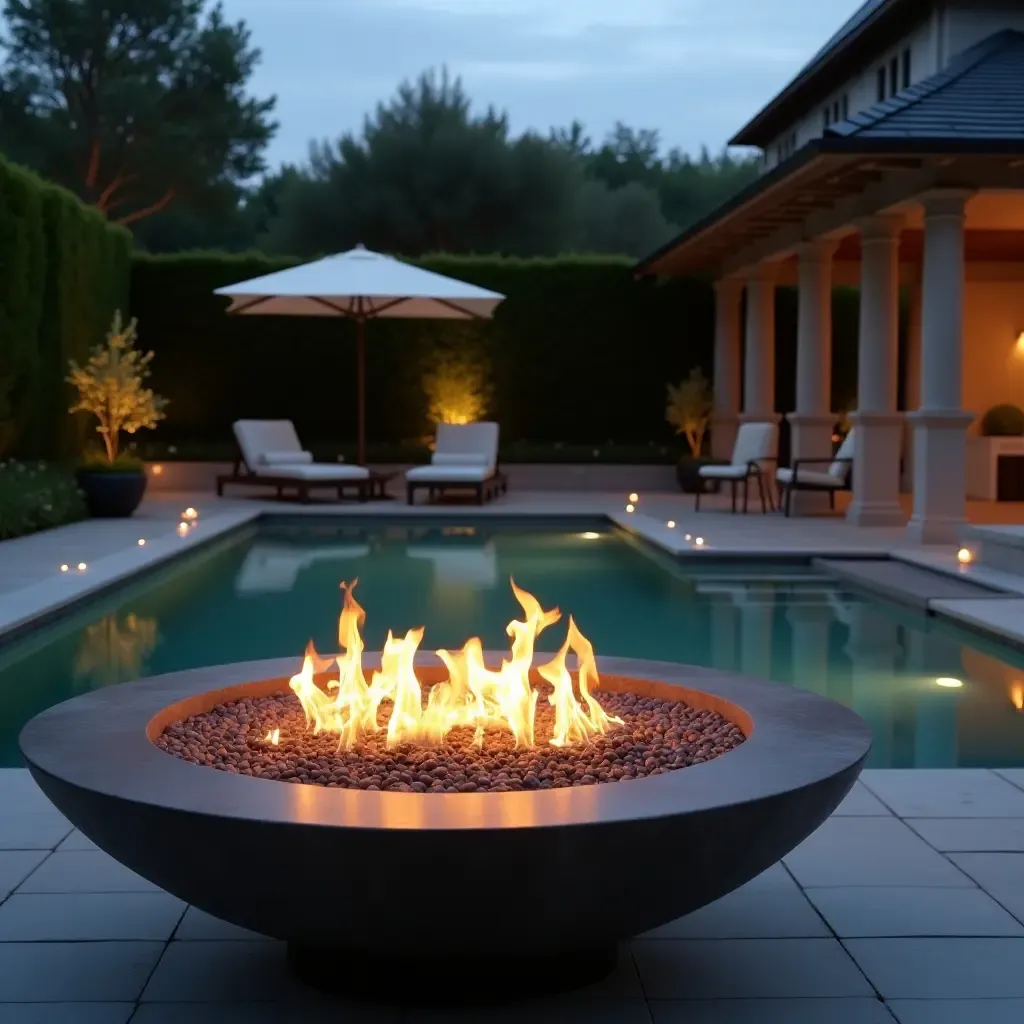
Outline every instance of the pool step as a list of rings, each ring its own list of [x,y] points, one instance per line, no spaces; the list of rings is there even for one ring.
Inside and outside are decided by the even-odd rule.
[[[1015,596],[991,588],[889,559],[871,560],[849,560],[815,559],[812,564],[847,585],[923,611],[927,610],[931,601],[945,599],[987,599]]]

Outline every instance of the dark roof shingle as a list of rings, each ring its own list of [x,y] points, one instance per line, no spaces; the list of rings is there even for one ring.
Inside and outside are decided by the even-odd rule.
[[[825,132],[825,138],[862,139],[939,139],[962,140],[1024,139],[1024,32],[1003,29],[955,57],[947,68],[881,102],[834,125]]]

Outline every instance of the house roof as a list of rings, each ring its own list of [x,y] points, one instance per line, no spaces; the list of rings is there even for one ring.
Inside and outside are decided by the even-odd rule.
[[[929,0],[866,0],[808,62],[785,88],[729,141],[733,145],[765,147],[819,98],[838,88],[865,63],[924,17],[931,5]]]
[[[839,194],[857,194],[859,163],[872,175],[887,163],[951,154],[1019,158],[1024,150],[1024,33],[1007,29],[992,35],[955,58],[946,69],[829,129],[822,138],[813,140],[637,264],[637,274],[694,272],[750,238],[752,232],[768,233],[784,222],[796,223],[819,204],[834,202]]]
[[[826,130],[825,136],[846,139],[944,139],[959,140],[1024,139],[1024,32],[1005,30],[993,35],[956,57],[947,68]]]

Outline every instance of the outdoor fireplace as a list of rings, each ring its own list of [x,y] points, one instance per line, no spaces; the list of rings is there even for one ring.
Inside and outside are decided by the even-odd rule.
[[[33,775],[56,806],[102,849],[159,886],[217,917],[287,942],[290,962],[302,978],[317,986],[394,1001],[396,978],[416,1001],[503,999],[589,983],[614,967],[617,943],[697,909],[751,879],[792,849],[832,812],[854,783],[871,743],[867,727],[854,713],[816,694],[700,668],[632,659],[599,658],[571,618],[554,656],[535,653],[537,636],[560,622],[560,615],[515,587],[523,615],[509,624],[510,653],[489,653],[472,639],[459,651],[418,654],[423,630],[388,638],[379,657],[363,652],[363,615],[352,587],[345,587],[339,634],[341,656],[324,660],[310,646],[298,674],[292,661],[255,662],[181,672],[85,694],[41,713],[24,728],[20,744]],[[457,973],[458,986],[437,984]]]

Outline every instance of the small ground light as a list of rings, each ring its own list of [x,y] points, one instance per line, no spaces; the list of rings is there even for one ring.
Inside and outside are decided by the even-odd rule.
[[[192,522],[198,519],[198,511],[191,507],[187,507],[183,514],[183,519],[187,521]]]
[[[967,548],[959,548],[957,555],[958,562],[962,564],[968,564],[972,562],[973,558],[972,552]]]
[[[84,572],[87,568],[87,564],[84,562],[80,562],[77,566],[78,572]]]
[[[689,541],[693,540],[692,539],[692,535],[688,533],[684,535],[684,540]]]
[[[189,528],[189,524],[183,521],[178,524],[177,531],[179,536],[184,536],[188,534]]]
[[[694,542],[696,546],[700,547],[705,544],[704,538],[700,537],[696,537]]]
[[[156,464],[151,467],[152,474],[157,475],[161,475],[163,472],[163,466],[159,464]]]
[[[946,688],[960,688],[964,686],[963,682],[959,679],[951,677],[939,677],[935,679],[935,685]]]
[[[671,529],[675,529],[676,524],[674,520],[669,520],[666,524],[667,528]]]
[[[61,572],[65,572],[69,571],[69,568],[68,564],[61,564],[60,569]]]
[[[633,513],[635,509],[635,505],[632,503],[626,504],[626,509],[627,513]]]
[[[146,542],[145,538],[141,538],[137,541],[137,545],[141,547],[141,546],[145,546]]]
[[[581,534],[583,539],[592,540],[599,539],[600,535],[599,533],[592,531],[588,531]]]
[[[637,503],[639,500],[639,496],[636,492],[629,494],[629,501],[632,503]]]

